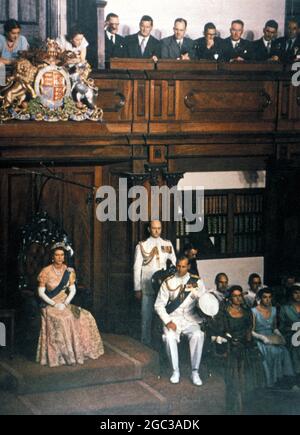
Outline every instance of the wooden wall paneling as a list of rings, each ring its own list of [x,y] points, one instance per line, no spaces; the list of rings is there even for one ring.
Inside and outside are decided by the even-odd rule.
[[[281,81],[279,85],[279,105],[278,112],[279,124],[289,119],[290,114],[290,99],[291,95],[290,88],[290,83],[285,81]]]
[[[26,224],[31,220],[33,214],[34,206],[33,191],[34,193],[34,178],[30,175],[9,170],[7,172],[7,185],[6,183],[7,190],[4,194],[6,194],[8,211],[7,216],[8,222],[6,227],[8,231],[7,244],[7,299],[6,297],[7,304],[13,304],[18,306],[20,302],[17,291],[18,279],[18,256],[20,245],[20,228]]]
[[[277,113],[277,87],[275,82],[232,80],[227,80],[223,82],[207,81],[195,81],[180,81],[180,88],[179,105],[176,109],[176,119],[184,123],[184,131],[211,131],[216,129],[220,130],[241,131],[257,130],[270,131],[274,130]],[[189,126],[187,122],[191,123]]]
[[[131,249],[131,241],[132,235],[131,226],[131,222],[108,222],[108,229],[107,263],[108,271],[108,280],[106,302],[105,306],[106,314],[106,328],[112,332],[126,334],[131,329],[133,329],[132,325],[135,317],[131,312],[134,300],[132,269],[133,253]],[[118,173],[131,169],[126,165],[122,166],[118,165],[111,165],[109,169],[109,185],[113,186],[118,193],[119,177]]]
[[[73,242],[75,253],[75,266],[79,284],[93,291],[93,274],[94,266],[93,262],[94,216],[94,199],[92,194],[90,197],[90,191],[74,185],[63,184],[63,200],[62,204],[64,227]],[[65,178],[88,185],[94,186],[94,167],[88,168],[72,168],[64,170]]]
[[[290,81],[282,81],[279,85],[279,95],[278,112],[279,112],[278,119],[278,131],[286,130],[290,130],[297,131],[300,129],[300,87],[293,86]]]
[[[96,79],[95,84],[99,89],[99,93],[97,101],[97,105],[104,110],[104,120],[106,124],[109,124],[109,130],[113,132],[120,133],[124,132],[125,134],[131,133],[131,129],[133,110],[133,99],[132,82],[129,80],[122,80]]]
[[[105,328],[106,313],[107,299],[108,273],[108,244],[107,240],[108,234],[108,223],[103,223],[98,220],[96,216],[96,209],[97,205],[95,205],[94,220],[93,251],[93,279],[94,299],[93,297],[94,305],[94,312],[98,321],[102,328]],[[107,184],[108,176],[108,167],[101,166],[95,167],[95,174],[94,183],[97,188]]]
[[[63,210],[64,194],[65,184],[55,180],[49,180],[44,186],[43,190],[41,193],[41,197],[39,211],[45,211],[49,214],[50,218],[57,222],[63,228],[68,232],[65,225]],[[63,168],[51,168],[56,176],[64,177],[65,173]],[[42,182],[46,180],[43,178]]]
[[[134,91],[133,100],[133,114],[134,112],[133,120],[133,125],[132,132],[141,134],[148,133],[148,126],[150,106],[149,104],[150,92],[149,86],[150,86],[149,82],[144,80],[134,80],[133,91]]]
[[[150,100],[150,121],[162,121],[175,120],[175,112],[176,90],[175,81],[171,80],[152,80],[150,84],[151,93]]]
[[[291,86],[292,90],[292,116],[293,120],[297,123],[296,129],[299,129],[300,123],[300,86],[296,87],[295,86]]]

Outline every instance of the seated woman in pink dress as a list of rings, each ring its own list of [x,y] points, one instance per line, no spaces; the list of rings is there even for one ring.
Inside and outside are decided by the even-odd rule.
[[[38,277],[39,286],[38,291],[42,304],[41,328],[37,352],[37,362],[45,366],[55,367],[63,365],[68,365],[83,364],[86,359],[91,359],[96,360],[104,353],[103,344],[94,318],[88,311],[72,305],[71,302],[75,295],[76,291],[75,282],[76,278],[74,269],[68,268],[65,264],[65,252],[63,248],[56,246],[52,253],[52,264],[42,269]]]

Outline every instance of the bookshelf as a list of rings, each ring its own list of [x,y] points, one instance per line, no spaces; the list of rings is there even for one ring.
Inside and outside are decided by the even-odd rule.
[[[199,248],[199,258],[204,259],[210,259],[244,257],[259,256],[264,254],[263,239],[264,224],[263,220],[264,206],[264,189],[243,189],[241,190],[232,190],[206,191],[204,199],[205,225],[202,232],[188,234],[186,230],[186,225],[184,221],[176,224],[177,251],[182,250],[187,243],[192,243]]]

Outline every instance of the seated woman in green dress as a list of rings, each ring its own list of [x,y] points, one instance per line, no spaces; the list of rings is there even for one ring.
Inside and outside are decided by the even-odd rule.
[[[251,310],[246,308],[243,296],[243,291],[242,287],[236,285],[231,287],[228,291],[228,295],[229,301],[214,319],[210,325],[210,332],[212,336],[212,341],[217,342],[217,352],[224,355],[224,374],[226,390],[226,409],[228,413],[243,413],[249,400],[253,399],[254,392],[258,389],[265,387],[265,380],[262,362],[260,354],[252,335],[253,322],[253,318]]]

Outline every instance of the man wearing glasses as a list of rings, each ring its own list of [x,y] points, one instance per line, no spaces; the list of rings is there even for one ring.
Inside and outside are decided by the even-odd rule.
[[[217,31],[216,26],[212,23],[207,23],[204,28],[204,36],[195,41],[196,58],[200,60],[219,61],[223,59],[222,42],[221,38],[217,37]]]

